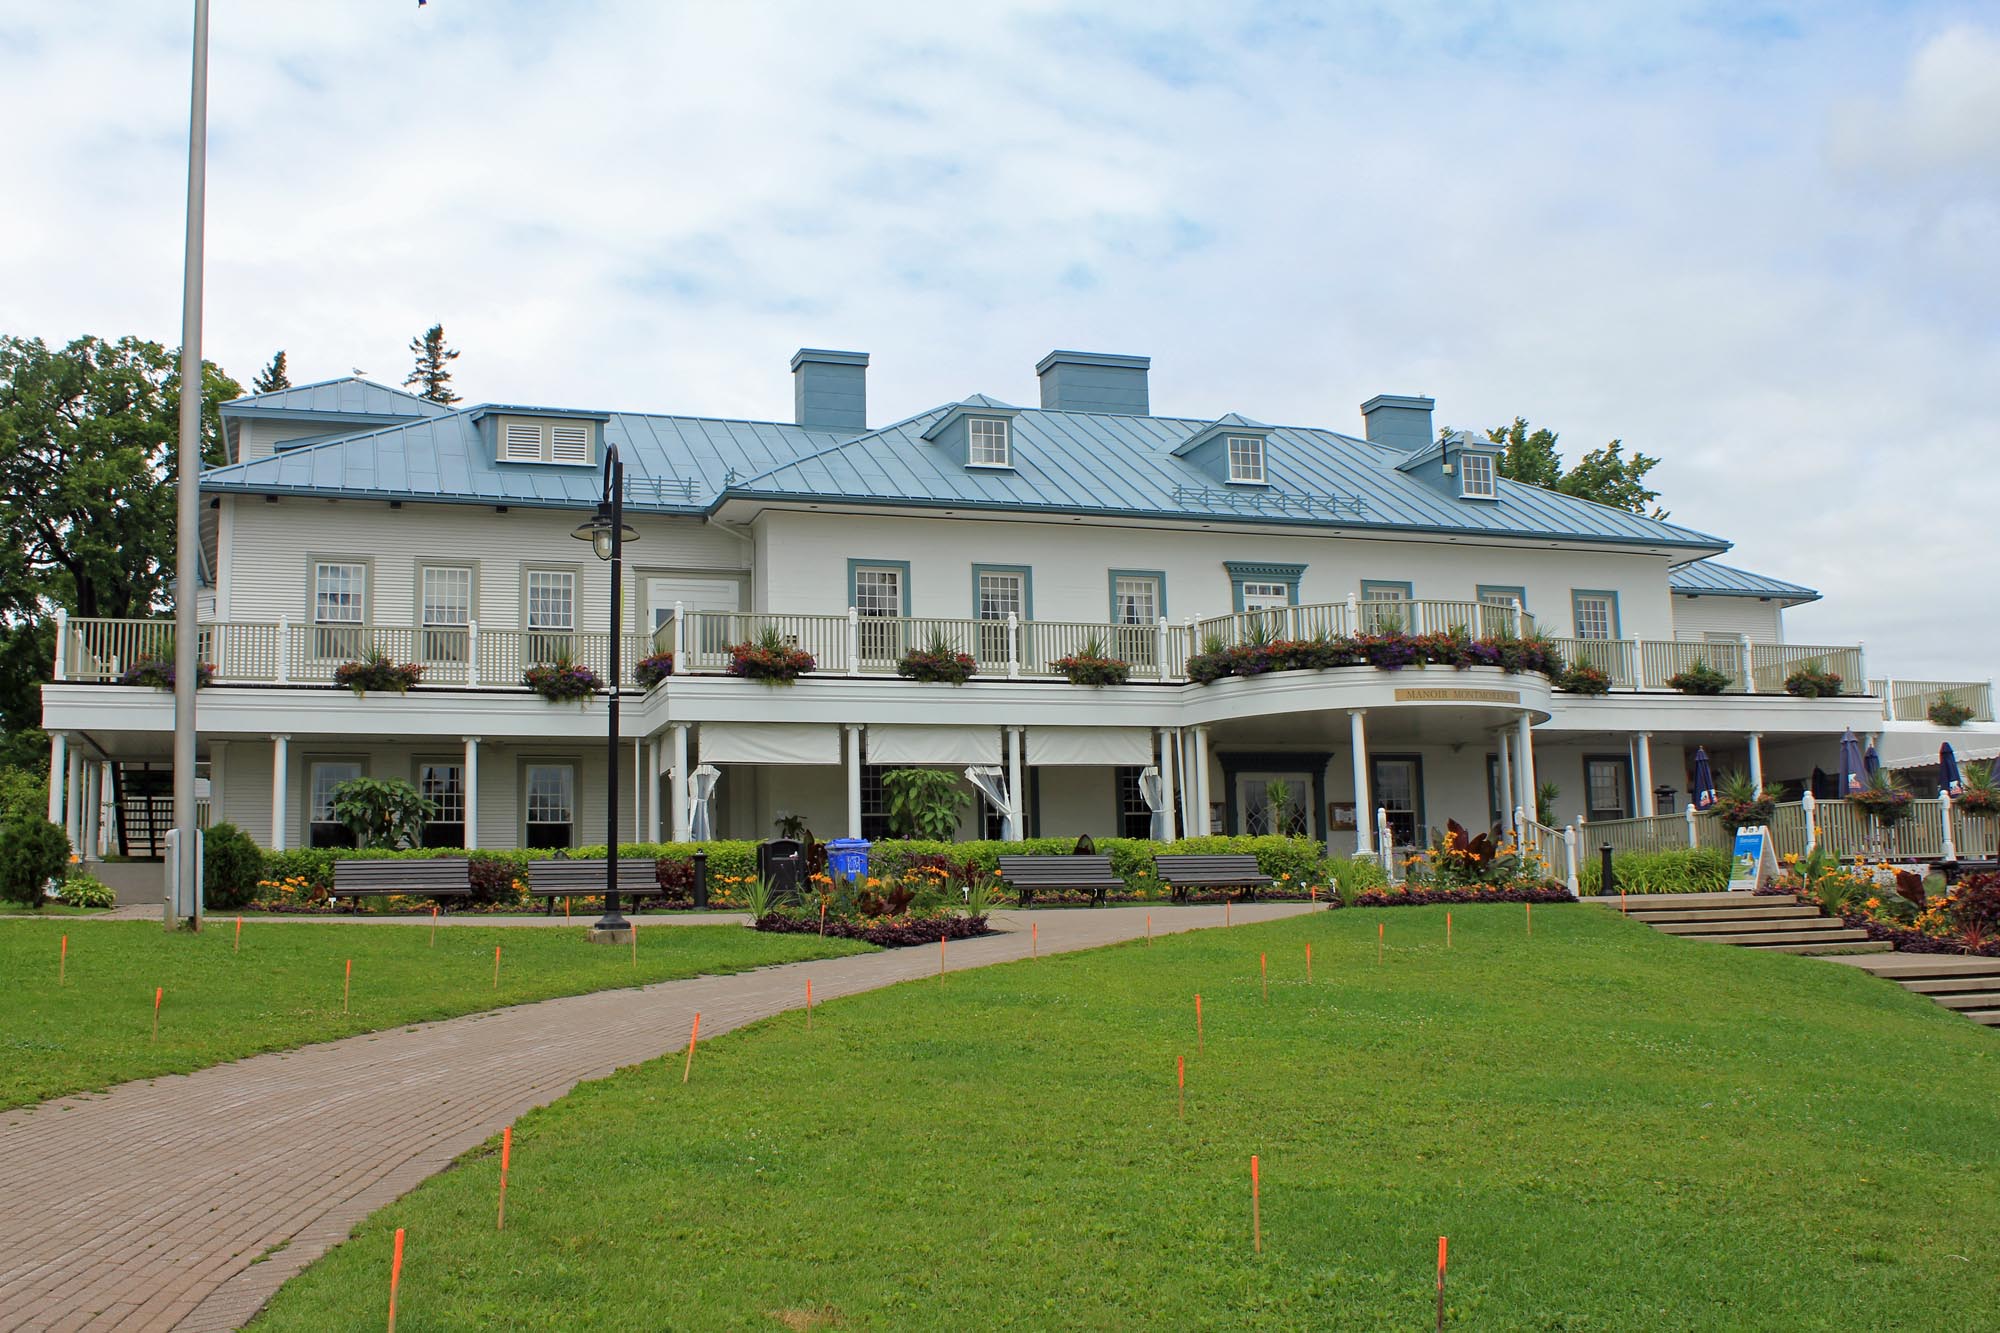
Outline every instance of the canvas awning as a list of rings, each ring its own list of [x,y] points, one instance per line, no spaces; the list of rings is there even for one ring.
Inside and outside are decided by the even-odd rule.
[[[841,763],[841,735],[837,724],[740,722],[711,722],[701,724],[698,736],[700,760],[705,764],[834,765]]]
[[[866,731],[867,762],[876,765],[991,765],[1001,757],[1000,731],[996,726],[872,725]]]
[[[1143,767],[1154,763],[1152,734],[1144,727],[1028,727],[1026,731],[1026,763],[1032,767],[1076,765],[1131,766]]]

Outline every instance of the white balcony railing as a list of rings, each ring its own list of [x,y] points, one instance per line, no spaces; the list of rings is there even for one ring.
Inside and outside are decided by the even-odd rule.
[[[1884,720],[1897,721],[1927,721],[1933,705],[1945,702],[1954,703],[1971,710],[1971,721],[1994,722],[1992,682],[1954,682],[1911,680],[1888,678],[1869,681],[1869,693],[1884,698]]]

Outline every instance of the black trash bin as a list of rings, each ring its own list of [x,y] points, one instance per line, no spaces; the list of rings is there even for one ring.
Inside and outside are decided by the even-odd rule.
[[[793,839],[774,839],[759,844],[757,862],[757,875],[768,886],[772,903],[796,904],[801,901],[806,879],[806,866],[802,843]]]

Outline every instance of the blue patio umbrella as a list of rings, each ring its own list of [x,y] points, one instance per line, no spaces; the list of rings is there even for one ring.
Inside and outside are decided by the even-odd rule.
[[[1871,778],[1880,768],[1879,756],[1874,745],[1870,744],[1867,748],[1863,762],[1865,773]]]
[[[1711,763],[1704,746],[1696,750],[1694,761],[1693,789],[1696,808],[1705,810],[1714,805],[1717,797]]]
[[[1843,797],[1865,785],[1861,743],[1852,730],[1848,729],[1843,734],[1840,741],[1840,755],[1837,796]]]
[[[1963,778],[1952,744],[1945,742],[1940,749],[1938,782],[1941,790],[1954,795],[1959,794],[1963,788]]]

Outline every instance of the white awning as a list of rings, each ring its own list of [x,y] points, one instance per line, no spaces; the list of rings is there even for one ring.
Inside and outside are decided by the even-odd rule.
[[[711,722],[700,725],[698,736],[700,762],[708,764],[836,765],[841,762],[841,735],[837,724]]]
[[[869,725],[866,734],[867,763],[878,765],[948,764],[953,765],[989,765],[998,762],[1002,754],[999,729],[995,726]]]
[[[1026,763],[1032,767],[1071,765],[1132,766],[1144,767],[1154,762],[1152,735],[1148,729],[1140,727],[1031,727],[1026,728]]]

